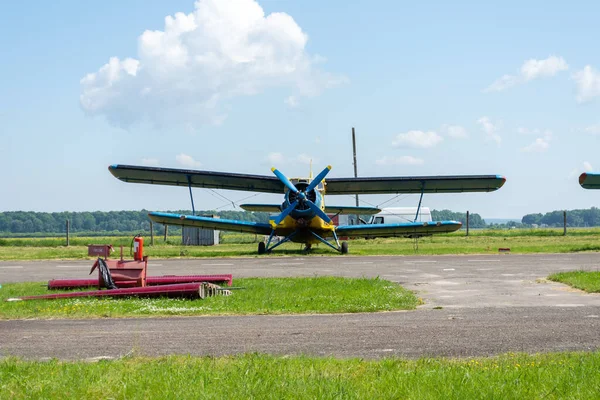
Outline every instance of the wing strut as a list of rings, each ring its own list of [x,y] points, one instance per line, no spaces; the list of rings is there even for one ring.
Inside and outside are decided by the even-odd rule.
[[[425,181],[421,181],[422,185],[422,188],[417,210],[414,221],[412,222],[416,222],[417,221],[420,210],[421,205],[423,196],[424,195],[425,185]]]
[[[187,175],[188,185],[191,200],[192,210],[192,215],[196,216],[195,215],[195,211],[194,202],[192,191],[192,188],[191,175]]]

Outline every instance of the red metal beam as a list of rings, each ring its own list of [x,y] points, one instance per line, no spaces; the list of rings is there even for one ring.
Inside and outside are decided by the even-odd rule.
[[[76,292],[62,293],[45,295],[17,297],[17,300],[57,299],[65,298],[86,297],[130,297],[134,296],[147,297],[159,297],[163,296],[168,297],[203,298],[207,296],[207,290],[217,290],[218,286],[207,283],[186,283],[182,284],[164,285],[148,287],[123,288],[117,289]]]
[[[199,282],[207,282],[223,284],[232,285],[232,274],[221,274],[219,275],[199,275],[177,276],[173,275],[163,276],[151,276],[146,278],[146,285],[151,286]],[[48,282],[48,289],[72,289],[90,287],[98,287],[98,279],[53,279]],[[116,281],[115,283],[119,288],[136,287],[136,281]]]

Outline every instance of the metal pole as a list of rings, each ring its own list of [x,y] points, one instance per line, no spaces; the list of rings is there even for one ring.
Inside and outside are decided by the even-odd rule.
[[[151,238],[150,245],[154,246],[154,236],[153,227],[153,223],[154,222],[150,221],[150,234]]]
[[[66,223],[66,246],[68,247],[70,245],[69,232],[70,224],[69,226],[69,221],[67,218]]]
[[[469,211],[467,211],[466,216],[466,236],[469,236],[469,227],[470,215]]]
[[[164,239],[165,243],[167,241],[168,231],[168,225],[164,225],[165,230],[164,231]]]
[[[352,134],[353,154],[353,161],[354,173],[354,177],[357,178],[357,163],[356,150],[355,129],[356,128],[352,127]],[[359,205],[359,201],[358,194],[355,194],[355,201],[357,208]],[[356,214],[356,224],[359,224],[359,216],[360,215]]]
[[[566,210],[564,211],[563,212],[564,228],[563,232],[563,236],[566,236],[567,232],[567,214]]]

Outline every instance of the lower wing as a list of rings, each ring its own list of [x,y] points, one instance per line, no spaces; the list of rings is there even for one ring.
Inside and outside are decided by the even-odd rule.
[[[170,225],[189,226],[210,229],[214,229],[227,231],[244,232],[265,235],[269,235],[272,230],[270,224],[235,220],[222,219],[207,217],[196,216],[168,213],[152,212],[148,214],[151,220],[155,222]]]
[[[429,235],[437,233],[446,233],[455,231],[461,228],[462,223],[457,221],[435,221],[431,222],[415,222],[409,223],[387,224],[346,225],[338,226],[336,230],[337,236],[370,237],[417,236]]]

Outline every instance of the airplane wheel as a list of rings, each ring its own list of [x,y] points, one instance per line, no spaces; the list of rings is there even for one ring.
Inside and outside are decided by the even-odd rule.
[[[341,247],[341,253],[343,254],[347,254],[348,252],[348,243],[346,242],[342,242]]]
[[[264,254],[266,249],[266,246],[264,242],[259,242],[258,247],[258,254]]]

